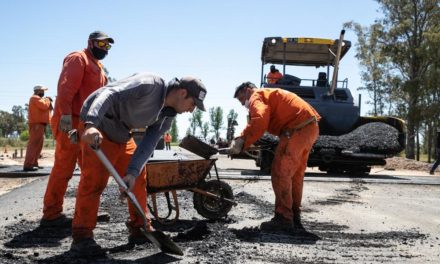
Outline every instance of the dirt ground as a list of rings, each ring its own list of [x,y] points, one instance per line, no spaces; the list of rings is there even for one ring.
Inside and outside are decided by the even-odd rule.
[[[226,180],[232,188],[237,206],[233,207],[226,218],[219,221],[212,221],[204,218],[194,209],[193,194],[188,191],[178,191],[180,214],[179,219],[174,225],[164,226],[153,220],[155,227],[164,231],[183,249],[185,256],[179,257],[164,254],[150,244],[132,247],[127,242],[128,233],[124,224],[127,217],[126,205],[118,199],[118,190],[115,182],[111,180],[101,199],[100,214],[105,213],[111,216],[109,222],[99,222],[95,231],[95,240],[108,251],[104,258],[87,258],[70,253],[71,233],[69,228],[63,229],[40,228],[38,222],[41,215],[42,194],[47,180],[39,177],[32,183],[0,196],[0,205],[3,211],[8,205],[8,211],[0,213],[0,263],[385,263],[438,263],[440,259],[440,208],[439,185],[368,184],[360,178],[354,178],[346,182],[328,182],[306,181],[304,186],[303,209],[303,218],[306,231],[297,231],[289,234],[276,232],[270,233],[259,230],[260,223],[269,219],[273,215],[274,197],[270,182],[266,180]],[[243,166],[253,171],[253,161],[242,161],[238,164],[221,157],[218,162],[219,174],[238,173],[237,167]],[[80,177],[74,177],[70,183],[65,203],[65,210],[68,216],[72,216],[76,185]],[[161,194],[159,212],[163,217],[166,213],[165,202]],[[23,201],[30,206],[24,206]]]

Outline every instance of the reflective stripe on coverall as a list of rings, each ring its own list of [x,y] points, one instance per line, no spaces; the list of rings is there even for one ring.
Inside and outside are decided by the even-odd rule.
[[[41,153],[44,141],[45,130],[46,126],[50,121],[50,107],[51,103],[48,98],[42,98],[38,95],[34,95],[30,98],[29,105],[28,123],[29,131],[29,138],[26,151],[25,159],[23,167],[26,168],[30,168],[38,165],[38,160]]]
[[[72,229],[72,236],[74,240],[80,240],[93,237],[93,230],[96,226],[97,217],[100,201],[100,197],[107,184],[110,175],[105,167],[90,147],[86,144],[80,143],[83,156],[80,182],[78,186],[75,209],[75,214]],[[123,178],[136,147],[133,138],[126,143],[115,143],[111,141],[103,134],[104,138],[100,147],[122,178]],[[146,170],[144,168],[136,179],[135,187],[133,192],[140,205],[144,210],[145,215],[148,215],[146,204],[147,199],[146,184]],[[138,216],[135,209],[127,199],[128,207],[129,205],[130,220],[129,225],[132,227],[143,227],[143,218]],[[147,228],[151,227],[149,222]]]
[[[276,150],[275,158],[272,164],[272,184],[276,198],[275,205],[275,212],[283,216],[286,221],[292,221],[293,217],[292,206],[298,211],[301,203],[304,172],[306,168],[308,155],[319,134],[319,130],[316,121],[307,125],[300,130],[293,133],[289,138],[281,135],[283,130],[295,128],[315,116],[318,122],[320,117],[316,110],[306,102],[295,94],[281,89],[255,89],[250,99],[249,108],[250,120],[248,124],[241,134],[245,141],[244,145],[244,149],[246,149],[263,135],[265,131],[280,137],[280,141]]]
[[[44,199],[43,219],[51,220],[60,216],[63,210],[62,206],[64,201],[64,197],[68,183],[72,176],[77,160],[81,168],[81,156],[79,144],[71,144],[65,132],[58,131],[59,121],[62,115],[72,115],[72,129],[78,129],[79,115],[81,107],[85,99],[93,92],[107,83],[107,79],[103,70],[102,64],[86,49],[84,50],[71,53],[64,59],[62,71],[59,78],[57,95],[53,117],[51,123],[53,135],[56,140],[55,159],[54,165],[51,172]]]

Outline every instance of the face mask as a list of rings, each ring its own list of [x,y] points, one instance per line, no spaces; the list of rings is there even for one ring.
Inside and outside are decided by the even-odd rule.
[[[269,70],[272,72],[270,73],[274,73],[278,70],[274,69]]]
[[[250,99],[246,99],[244,104],[245,108],[249,109],[249,103],[250,105],[249,100]]]
[[[44,92],[36,94],[41,97],[45,97],[44,96],[45,93]]]
[[[92,47],[91,52],[93,55],[97,60],[101,60],[105,58],[108,53],[108,51],[104,50],[101,49],[96,47]]]

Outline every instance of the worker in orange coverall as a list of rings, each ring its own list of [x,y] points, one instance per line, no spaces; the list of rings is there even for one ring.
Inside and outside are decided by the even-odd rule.
[[[101,194],[107,185],[110,174],[90,146],[99,146],[108,159],[123,178],[129,189],[135,196],[146,216],[148,217],[145,166],[159,140],[170,127],[176,115],[185,112],[193,112],[196,107],[205,112],[203,101],[207,91],[201,81],[193,77],[175,78],[167,85],[161,77],[149,73],[139,73],[118,81],[108,86],[101,88],[89,96],[82,107],[80,116],[82,123],[80,129],[82,136],[80,145],[83,155],[80,180],[77,192],[74,217],[72,225],[72,233],[73,241],[70,250],[80,255],[100,255],[104,253],[101,248],[93,238],[93,231],[96,226]],[[128,244],[142,244],[148,241],[140,229],[144,224],[144,219],[138,215],[132,204],[128,202],[130,218],[126,223],[129,233]],[[143,137],[137,147],[130,132],[134,128],[147,127]],[[146,230],[154,231],[148,218]]]
[[[270,71],[267,75],[267,83],[270,84],[276,84],[278,80],[280,80],[283,76],[283,74],[278,71],[280,70],[276,69],[275,65],[271,65],[270,70]]]
[[[28,118],[29,133],[29,137],[23,169],[25,171],[35,171],[39,169],[38,163],[38,159],[41,153],[44,141],[46,127],[48,123],[49,125],[52,108],[52,99],[49,97],[44,97],[44,94],[47,88],[41,85],[36,85],[34,88],[34,93],[30,99],[29,103]]]
[[[165,146],[166,144],[166,150],[171,150],[171,145],[172,137],[168,131],[164,136]]]
[[[295,229],[304,229],[301,222],[300,211],[303,187],[303,181],[309,153],[319,134],[318,122],[320,118],[319,114],[306,102],[295,94],[281,89],[262,88],[258,90],[252,82],[245,82],[236,88],[234,96],[243,105],[249,109],[250,121],[239,137],[231,142],[230,154],[237,154],[248,148],[262,136],[266,131],[280,138],[272,165],[272,184],[275,195],[275,215],[270,221],[264,222],[260,225],[261,230],[273,231],[280,230],[289,232]]]
[[[69,137],[68,132],[78,128],[80,110],[85,99],[93,92],[99,88],[107,84],[107,78],[100,60],[105,58],[114,40],[103,32],[99,31],[94,31],[89,35],[87,48],[81,51],[75,51],[66,56],[63,63],[62,71],[59,78],[57,95],[53,117],[51,122],[53,134],[56,141],[55,158],[54,164],[49,179],[44,198],[43,216],[40,222],[40,226],[45,227],[71,227],[71,219],[66,217],[63,213],[63,207],[64,197],[69,181],[71,178],[77,162],[81,165],[80,145],[76,142],[78,138]]]

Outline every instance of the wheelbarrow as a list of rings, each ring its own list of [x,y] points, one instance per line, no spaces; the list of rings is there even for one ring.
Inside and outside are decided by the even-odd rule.
[[[233,193],[231,187],[225,182],[220,180],[217,168],[215,163],[217,159],[211,159],[211,153],[216,154],[217,150],[194,137],[188,136],[182,140],[180,146],[196,154],[202,153],[198,150],[203,149],[203,159],[171,161],[149,163],[146,165],[147,175],[147,192],[151,199],[152,206],[149,204],[150,211],[158,222],[165,225],[172,224],[178,220],[180,212],[176,191],[181,190],[193,191],[193,203],[194,207],[199,214],[208,219],[215,220],[225,217],[236,203],[233,199]],[[157,194],[164,193],[166,198],[168,211],[167,216],[160,216],[158,211],[157,200]],[[210,180],[206,180],[207,176],[212,177],[210,172],[212,167],[215,169],[216,179]],[[170,194],[171,193],[173,201],[171,203]],[[173,213],[174,210],[174,218],[170,218]]]

